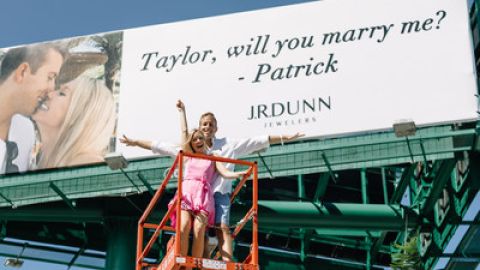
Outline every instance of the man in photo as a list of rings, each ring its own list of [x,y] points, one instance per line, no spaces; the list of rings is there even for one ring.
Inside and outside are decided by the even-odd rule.
[[[44,43],[9,49],[3,58],[0,67],[0,174],[24,171],[28,168],[29,153],[31,146],[24,142],[20,147],[17,143],[23,138],[18,138],[12,139],[11,131],[12,121],[19,122],[18,127],[25,125],[24,121],[31,121],[26,119],[41,108],[49,92],[54,91],[55,87],[55,80],[59,73],[65,57],[63,50],[54,44]],[[23,135],[28,137],[28,133]]]

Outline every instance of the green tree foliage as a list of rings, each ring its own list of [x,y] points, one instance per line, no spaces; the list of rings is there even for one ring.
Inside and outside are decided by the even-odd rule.
[[[418,239],[418,235],[410,237],[408,241],[402,245],[396,244],[393,247],[399,251],[391,254],[392,262],[390,266],[395,270],[418,270],[423,269],[423,265],[419,251],[417,243]]]

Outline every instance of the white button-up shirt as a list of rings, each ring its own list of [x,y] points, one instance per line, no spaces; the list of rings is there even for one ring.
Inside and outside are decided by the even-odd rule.
[[[18,148],[18,156],[13,160],[13,164],[17,164],[20,173],[29,170],[31,156],[33,147],[35,143],[35,133],[33,124],[31,120],[26,117],[16,114],[12,119],[9,134],[9,140],[15,142]]]
[[[219,156],[234,159],[244,156],[263,149],[269,147],[269,139],[268,135],[264,135],[251,138],[241,139],[218,138],[214,138],[212,146],[209,150]],[[152,142],[152,149],[153,153],[163,155],[172,156],[172,157],[176,156],[181,147],[175,145],[161,142]],[[224,178],[219,174],[217,172],[212,187],[214,192],[219,192],[223,194],[232,193],[232,181]],[[229,163],[225,163],[225,167],[233,172],[236,164]]]
[[[19,172],[23,172],[29,170],[29,163],[30,155],[35,139],[33,123],[26,117],[16,114],[12,118],[8,136],[9,141],[15,142],[18,148],[18,154],[16,158],[11,163],[18,166]],[[6,170],[6,154],[7,156],[6,142],[0,139],[0,174],[4,174]]]

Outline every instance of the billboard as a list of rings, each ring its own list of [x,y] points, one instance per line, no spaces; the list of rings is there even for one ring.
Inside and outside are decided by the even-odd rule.
[[[119,116],[119,131],[133,137],[179,142],[178,119],[175,102],[179,98],[185,102],[191,128],[197,125],[199,116],[208,111],[215,113],[218,121],[218,135],[239,138],[263,134],[292,134],[299,131],[311,137],[387,129],[400,119],[412,119],[418,125],[477,119],[477,104],[474,59],[471,47],[467,1],[441,0],[414,1],[354,0],[322,1],[237,14],[141,28],[125,31],[122,80],[122,93]],[[132,157],[150,153],[142,150],[120,146],[121,151]]]
[[[201,113],[214,112],[218,121],[218,136],[241,138],[259,135],[303,132],[310,138],[387,129],[400,119],[412,119],[418,126],[477,120],[477,92],[467,1],[456,0],[405,1],[364,0],[327,0],[195,20],[124,30],[110,48],[122,48],[115,61],[118,68],[114,85],[119,89],[111,90],[119,109],[114,112],[118,120],[110,132],[112,139],[123,134],[135,138],[178,143],[180,141],[179,115],[175,106],[179,98],[185,103],[190,128],[197,125]],[[30,153],[29,169],[68,166],[99,161],[89,157],[69,164],[42,165]],[[152,153],[138,148],[127,147],[117,143],[116,150],[129,158],[141,157]],[[98,46],[103,36],[86,37],[83,47]],[[103,152],[112,151],[115,148],[114,140],[106,147],[102,142]],[[48,142],[26,144],[42,150]],[[38,141],[40,128],[32,128]],[[107,63],[99,65],[106,75]],[[26,132],[17,132],[24,142]],[[27,116],[28,121],[35,123],[35,116]],[[17,152],[31,152],[31,146]],[[58,156],[59,146],[51,155]]]

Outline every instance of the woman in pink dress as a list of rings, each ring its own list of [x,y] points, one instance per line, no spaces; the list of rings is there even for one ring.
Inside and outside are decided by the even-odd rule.
[[[181,222],[180,226],[181,252],[181,256],[186,256],[188,251],[188,240],[191,229],[193,226],[193,234],[192,257],[202,257],[204,248],[204,239],[206,227],[214,225],[215,210],[213,193],[210,186],[214,178],[214,174],[218,172],[224,177],[230,179],[235,179],[245,175],[247,171],[235,172],[230,171],[221,163],[203,159],[184,157],[184,171],[182,185]],[[199,130],[195,129],[189,134],[187,130],[185,108],[182,102],[178,100],[177,107],[180,113],[182,138],[182,148],[184,152],[206,154],[208,150],[203,133]],[[176,213],[171,215],[172,226],[175,226],[176,218]],[[168,207],[174,207],[173,200]]]

